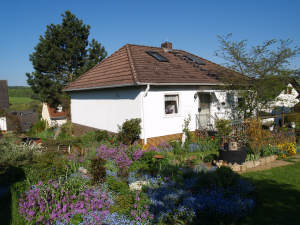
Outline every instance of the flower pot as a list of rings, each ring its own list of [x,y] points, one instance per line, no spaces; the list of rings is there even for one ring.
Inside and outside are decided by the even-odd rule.
[[[232,164],[236,163],[240,164],[244,163],[246,159],[247,153],[246,149],[242,148],[238,150],[229,151],[231,150],[229,150],[219,149],[219,160],[222,160],[228,163],[232,163]]]

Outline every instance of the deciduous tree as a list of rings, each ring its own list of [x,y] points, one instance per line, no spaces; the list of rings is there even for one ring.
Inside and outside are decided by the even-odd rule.
[[[243,86],[238,88],[246,90],[247,91],[241,92],[241,96],[237,110],[245,116],[247,117],[255,115],[259,115],[260,111],[268,106],[268,103],[276,97],[282,89],[286,87],[287,83],[291,77],[297,74],[297,70],[290,69],[291,60],[295,57],[300,54],[300,47],[294,46],[292,40],[277,40],[273,39],[264,42],[260,45],[254,46],[249,48],[247,40],[237,41],[232,40],[232,34],[223,36],[218,36],[220,48],[216,53],[216,55],[222,57],[226,62],[226,66],[250,78],[246,85],[243,81]]]

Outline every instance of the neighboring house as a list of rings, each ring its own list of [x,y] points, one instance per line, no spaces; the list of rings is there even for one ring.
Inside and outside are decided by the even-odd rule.
[[[13,111],[9,113],[10,117],[8,120],[8,130],[20,132],[28,132],[33,125],[38,121],[38,114],[36,111],[28,110],[26,111]]]
[[[117,132],[119,127],[126,119],[141,118],[142,133],[140,137],[146,141],[157,137],[178,134],[182,133],[182,126],[185,119],[191,116],[190,130],[214,127],[215,118],[230,118],[232,105],[237,103],[237,97],[234,92],[224,90],[224,83],[243,82],[248,79],[240,74],[214,63],[182,50],[173,50],[171,42],[164,42],[161,48],[127,44],[74,81],[70,83],[65,89],[71,95],[71,117],[73,123],[110,131]]]
[[[67,115],[65,111],[63,110],[62,106],[58,106],[57,108],[50,107],[47,103],[43,103],[42,110],[42,119],[44,119],[49,127],[58,127],[66,123],[67,121]]]
[[[276,98],[271,104],[271,107],[274,108],[278,107],[290,109],[294,107],[295,105],[299,103],[299,85],[295,83],[294,84],[290,83],[288,83],[285,89],[280,92],[280,93]]]
[[[9,108],[9,104],[8,89],[7,80],[0,80],[0,111],[5,111]],[[0,114],[0,132],[6,132],[7,130],[7,120],[6,116],[1,116]]]
[[[269,126],[271,130],[272,130],[274,126],[272,125],[281,125],[282,121],[283,113],[285,114],[290,112],[294,110],[294,108],[300,101],[299,99],[300,87],[296,80],[292,79],[288,80],[290,81],[285,81],[286,85],[284,88],[277,93],[277,97],[266,106],[268,107],[263,110],[263,111],[271,114],[271,117],[262,120],[262,124],[265,125]],[[296,126],[293,123],[292,127]]]
[[[280,114],[283,112],[287,113],[291,111],[295,105],[299,103],[300,101],[299,99],[300,95],[299,96],[300,91],[300,87],[296,80],[292,79],[290,79],[286,81],[281,81],[285,83],[285,84],[283,88],[278,90],[274,96],[276,96],[273,101],[269,102],[266,107],[263,111],[274,114]]]

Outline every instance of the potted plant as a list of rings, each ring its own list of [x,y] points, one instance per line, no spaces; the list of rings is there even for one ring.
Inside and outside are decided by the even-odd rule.
[[[230,121],[225,119],[218,119],[216,122],[216,126],[218,133],[218,134],[220,138],[220,142],[221,148],[226,149],[228,150],[229,140],[229,136],[232,131],[232,127],[230,125]]]

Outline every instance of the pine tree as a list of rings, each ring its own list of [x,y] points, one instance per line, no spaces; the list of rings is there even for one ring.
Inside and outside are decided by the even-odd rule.
[[[89,35],[90,26],[85,24],[68,10],[62,16],[62,24],[52,24],[48,25],[45,34],[39,38],[39,42],[30,56],[30,60],[34,68],[34,72],[30,73],[26,73],[28,83],[39,97],[41,101],[46,102],[54,106],[62,103],[65,95],[62,91],[63,87],[69,82],[74,80],[82,74],[105,58],[107,54],[104,47],[94,39],[89,43],[88,39]]]

